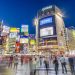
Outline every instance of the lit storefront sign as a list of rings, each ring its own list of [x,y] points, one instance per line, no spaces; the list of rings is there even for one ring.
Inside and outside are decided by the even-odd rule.
[[[28,32],[28,25],[22,25],[21,28],[21,32]]]
[[[47,23],[52,23],[52,17],[48,17],[46,18],[45,18],[41,20],[40,21],[40,25],[49,24]]]
[[[27,36],[20,36],[20,43],[23,43],[28,44],[29,40]]]
[[[10,33],[9,36],[11,38],[17,38],[17,33]]]
[[[58,49],[58,45],[49,45],[45,46],[38,46],[43,49],[45,48],[54,49]]]
[[[19,29],[15,28],[10,28],[10,32],[19,32]]]
[[[20,52],[20,43],[18,42],[16,42],[16,48],[15,52],[18,53]]]
[[[49,27],[41,29],[40,30],[40,37],[46,36],[53,35],[53,27]]]
[[[10,27],[4,25],[3,28],[3,32],[8,33],[9,33],[10,29]]]
[[[30,41],[30,45],[35,45],[35,43],[36,43],[34,39],[31,39]]]

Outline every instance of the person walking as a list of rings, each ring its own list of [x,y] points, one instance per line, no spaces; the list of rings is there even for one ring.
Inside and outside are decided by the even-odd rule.
[[[58,70],[59,64],[56,56],[53,61],[55,71],[56,75],[58,74]]]
[[[62,73],[64,73],[64,69],[67,74],[66,62],[66,60],[64,56],[62,55],[60,58],[60,60],[62,68]]]
[[[47,73],[47,75],[48,75],[49,63],[49,61],[45,58],[44,62]]]
[[[37,62],[37,58],[34,58],[33,63],[33,75],[36,75],[36,68]]]
[[[31,56],[29,61],[30,69],[30,75],[33,75],[33,71],[32,62],[32,58]]]
[[[68,58],[71,71],[72,75],[74,74],[74,64],[73,57],[70,57]]]
[[[14,58],[14,68],[16,68],[17,70],[18,62],[18,57],[17,54]]]
[[[21,67],[23,64],[24,57],[22,56],[21,56]]]
[[[13,56],[12,54],[9,58],[9,67],[13,68],[12,67],[13,61]]]

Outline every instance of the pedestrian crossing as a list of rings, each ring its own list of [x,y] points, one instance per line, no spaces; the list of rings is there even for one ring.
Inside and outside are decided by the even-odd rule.
[[[30,75],[30,68],[28,63],[25,64],[21,66],[21,62],[20,64],[19,62],[18,67],[17,69],[13,69],[12,67],[12,71],[13,75]],[[36,70],[36,74],[34,75],[56,75],[53,67],[49,69],[51,70],[48,71],[48,74],[44,67],[43,68],[39,68]],[[67,74],[65,72],[64,74],[62,73],[62,69],[60,67],[59,70],[58,75],[66,75],[71,75],[71,73],[69,69]]]
[[[35,74],[30,74],[31,72],[30,67],[30,63],[24,63],[22,66],[21,63],[19,60],[17,68],[18,69],[14,68],[14,64],[13,63],[12,68],[10,67],[11,68],[7,67],[7,70],[8,74],[6,75],[33,75]],[[41,65],[38,64],[40,63],[36,64],[39,66],[36,68],[36,72],[35,75],[56,75],[54,70],[54,66],[53,63],[50,63],[48,72],[46,71],[44,63]],[[60,63],[59,64],[59,68],[58,75],[65,75],[71,75],[70,69],[68,65],[67,66],[68,71],[67,74],[65,72],[64,74],[62,73],[62,69]]]

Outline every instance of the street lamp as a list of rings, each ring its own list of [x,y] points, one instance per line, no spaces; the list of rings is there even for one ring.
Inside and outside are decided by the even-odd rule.
[[[38,52],[38,18],[34,18],[34,24],[36,28],[36,49]]]
[[[34,18],[34,25],[37,26],[38,24],[38,18]]]

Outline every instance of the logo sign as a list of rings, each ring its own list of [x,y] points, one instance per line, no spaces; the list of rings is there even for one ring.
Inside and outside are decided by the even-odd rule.
[[[53,6],[48,6],[44,8],[42,8],[42,11],[44,11],[48,9],[51,9],[52,7]]]
[[[52,17],[47,17],[49,18],[45,18],[41,20],[40,21],[40,25],[49,24],[47,23],[52,23]]]

